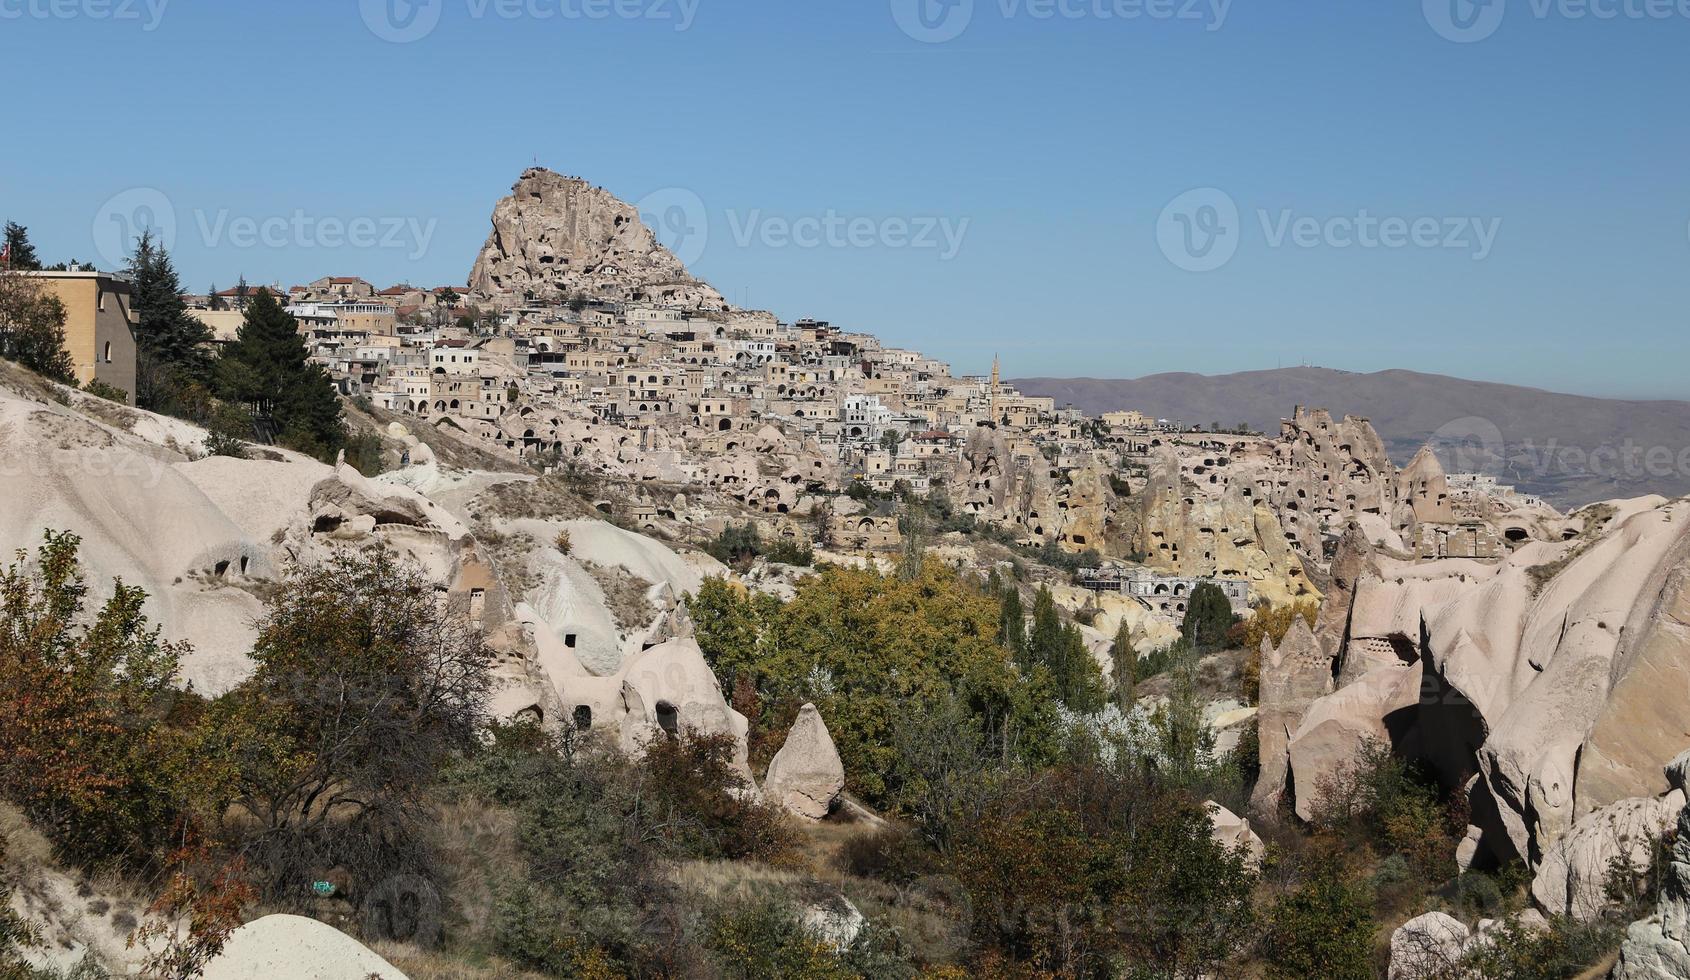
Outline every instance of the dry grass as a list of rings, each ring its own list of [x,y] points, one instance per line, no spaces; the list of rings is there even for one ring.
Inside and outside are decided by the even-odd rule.
[[[595,578],[604,593],[607,606],[618,628],[625,632],[641,630],[650,625],[657,613],[647,594],[652,587],[651,583],[619,566],[599,564],[581,559],[580,564]]]
[[[491,942],[493,908],[500,885],[518,880],[526,873],[526,863],[516,846],[516,814],[506,809],[471,800],[446,803],[438,807],[435,834],[443,872],[442,893],[449,897],[444,931],[466,945],[475,946]]]
[[[397,421],[406,427],[410,433],[431,450],[440,463],[458,468],[499,472],[531,472],[514,458],[495,452],[473,437],[434,424],[418,417],[393,413],[371,405],[367,411],[348,401],[343,400],[343,410],[350,420],[367,419],[383,432],[389,423]]]
[[[1542,592],[1557,576],[1602,539],[1608,525],[1617,514],[1616,508],[1608,504],[1593,504],[1575,513],[1584,513],[1585,523],[1577,544],[1557,560],[1528,568],[1527,573],[1532,583],[1534,596]]]
[[[497,484],[488,488],[474,502],[473,508],[491,517],[553,519],[562,520],[600,516],[588,499],[582,495],[577,485],[562,476],[550,475],[531,480],[521,480]]]
[[[378,942],[371,947],[412,980],[546,980],[545,975],[525,971],[500,958],[448,951],[426,951],[413,946],[388,942]]]

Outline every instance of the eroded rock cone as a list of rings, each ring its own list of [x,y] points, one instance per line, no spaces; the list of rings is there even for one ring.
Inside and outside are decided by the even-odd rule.
[[[765,800],[797,816],[817,820],[826,816],[842,791],[845,781],[842,762],[820,714],[813,704],[804,704],[782,747],[771,762],[764,783]]]

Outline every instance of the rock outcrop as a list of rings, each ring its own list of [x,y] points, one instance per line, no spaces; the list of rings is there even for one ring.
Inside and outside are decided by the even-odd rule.
[[[773,758],[765,777],[763,792],[766,800],[796,816],[816,820],[825,817],[836,803],[845,783],[843,765],[819,711],[811,704],[804,704],[782,747]]]
[[[1675,840],[1662,894],[1655,914],[1630,926],[1621,950],[1620,960],[1612,976],[1614,980],[1679,980],[1690,975],[1690,807],[1686,807],[1678,816]],[[1685,752],[1668,769],[1669,777],[1673,778],[1677,792],[1684,793],[1686,772],[1690,767],[1690,752]]]
[[[1459,964],[1472,933],[1462,922],[1443,912],[1430,912],[1409,920],[1393,932],[1390,944],[1389,980],[1424,980],[1451,975],[1452,968]]]
[[[207,964],[201,976],[205,980],[267,980],[284,976],[298,980],[407,980],[406,976],[389,962],[348,935],[313,919],[287,914],[271,914],[246,923],[231,933],[222,951]]]
[[[1265,854],[1265,844],[1253,830],[1248,820],[1235,814],[1218,803],[1209,800],[1206,804],[1210,815],[1214,838],[1229,850],[1243,849],[1247,866],[1258,869]]]
[[[1606,889],[1616,859],[1633,868],[1646,868],[1653,858],[1655,842],[1672,829],[1686,803],[1684,792],[1676,790],[1662,799],[1623,799],[1577,821],[1569,832],[1552,842],[1540,863],[1532,887],[1533,899],[1550,915],[1568,915],[1585,920],[1597,918],[1609,905]]]
[[[1258,724],[1260,774],[1252,798],[1252,813],[1270,817],[1277,809],[1285,791],[1290,788],[1291,742],[1313,703],[1332,690],[1331,658],[1322,651],[1311,629],[1302,617],[1297,617],[1277,649],[1264,637],[1261,650],[1260,697]],[[1311,786],[1314,779],[1305,777]]]
[[[581,179],[560,175],[542,167],[526,170],[508,195],[497,203],[492,219],[492,231],[472,270],[469,286],[473,300],[500,308],[559,303],[577,295],[613,301],[648,301],[703,310],[724,310],[728,306],[714,288],[693,278],[679,259],[660,243],[637,209]]]

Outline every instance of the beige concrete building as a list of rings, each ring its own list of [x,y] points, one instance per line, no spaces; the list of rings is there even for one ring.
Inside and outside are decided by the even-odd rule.
[[[23,273],[39,280],[61,301],[65,308],[64,341],[74,363],[78,382],[84,385],[95,379],[134,395],[136,383],[135,315],[132,309],[132,285],[126,280],[95,271],[79,272],[35,272]]]

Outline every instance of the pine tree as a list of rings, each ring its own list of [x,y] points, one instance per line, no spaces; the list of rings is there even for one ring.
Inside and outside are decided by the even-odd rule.
[[[190,314],[181,296],[181,284],[169,255],[148,229],[137,240],[127,271],[135,282],[133,308],[138,322],[135,332],[138,354],[161,370],[176,387],[209,381],[212,360],[208,348],[214,339],[211,329]],[[149,397],[144,401],[157,402],[159,398]]]
[[[214,282],[210,287],[207,294],[207,308],[213,311],[221,310],[223,307],[223,301],[218,294],[217,286]]]
[[[273,438],[291,448],[328,459],[345,443],[345,431],[335,387],[324,369],[308,360],[308,349],[298,330],[297,321],[282,308],[266,289],[260,288],[248,307],[235,341],[227,346],[217,366],[218,392],[224,399],[245,404]]]
[[[26,228],[13,222],[7,221],[4,228],[4,244],[9,256],[7,264],[8,268],[15,271],[36,271],[41,269],[41,265],[33,246],[29,241]]]

